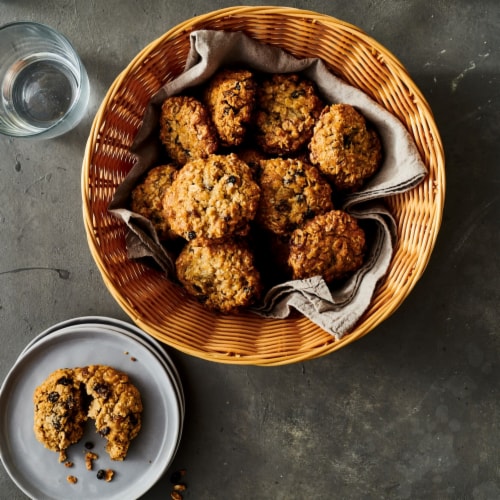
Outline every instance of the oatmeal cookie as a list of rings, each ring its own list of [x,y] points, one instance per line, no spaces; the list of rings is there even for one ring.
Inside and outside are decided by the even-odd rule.
[[[257,300],[261,292],[261,284],[260,275],[254,264],[254,258],[246,243],[231,239],[217,240],[201,244],[196,240],[189,242],[182,251],[176,261],[176,267],[178,279],[184,286],[188,293],[204,304],[207,308],[224,313],[232,313],[243,307],[249,306]]]
[[[209,114],[204,104],[192,96],[174,96],[166,99],[162,105],[160,121],[160,138],[172,160],[181,166],[191,159],[204,158],[216,152],[218,147],[218,141],[216,131]]]
[[[263,81],[257,92],[257,98],[255,118],[256,126],[256,138],[257,142],[264,152],[274,155],[285,155],[295,153],[308,143],[312,135],[313,127],[321,112],[323,104],[317,93],[313,82],[303,78],[297,74],[274,74]]]
[[[380,167],[382,159],[382,149],[379,137],[375,130],[369,127],[363,115],[350,105],[344,104],[334,104],[324,109],[315,127],[309,146],[311,163],[315,164],[332,182],[339,191],[353,191],[361,187],[365,180],[372,176]]]
[[[220,140],[221,145],[229,147],[236,146],[242,143],[252,116],[255,103],[256,82],[252,72],[245,69],[231,69],[227,68],[219,71],[210,81],[203,94],[205,103],[209,111]]]
[[[94,419],[97,432],[107,440],[106,450],[112,460],[123,460],[126,456],[131,440],[136,437],[141,427],[141,415],[143,408],[139,390],[132,384],[127,375],[111,367],[103,365],[92,365],[75,369],[76,378],[85,386],[86,393],[91,399],[88,411],[88,418]]]
[[[74,375],[73,370],[64,368],[57,370],[50,374],[44,382],[35,389],[33,397],[34,405],[34,432],[37,439],[47,448],[52,451],[60,452],[64,458],[65,451],[70,445],[79,441],[83,434],[84,426],[87,417],[82,398],[80,383]]]
[[[260,189],[253,179],[250,168],[234,154],[227,155],[212,155],[206,159],[200,159],[189,162],[180,170],[170,189],[166,193],[163,203],[166,216],[172,230],[189,241],[195,238],[220,238],[232,235],[244,235],[248,233],[249,223],[255,216],[260,195]]]
[[[288,234],[308,220],[319,214],[333,210],[332,191],[328,182],[323,178],[318,169],[308,163],[293,159],[278,158],[261,161],[261,172],[259,182],[261,193],[260,201],[256,217],[256,221],[263,227],[277,234]]]
[[[143,180],[132,190],[131,197],[131,210],[149,219],[155,228],[160,240],[171,238],[172,236],[169,225],[164,215],[163,208],[163,199],[166,191],[171,185],[177,172],[177,168],[171,164],[157,166],[148,171]]]
[[[354,218],[345,212],[336,209],[325,214],[319,215],[309,221],[302,227],[295,230],[292,234],[290,240],[290,251],[288,262],[293,272],[293,279],[304,279],[319,275],[328,283],[345,277],[360,268],[363,262],[365,250],[365,233]]]

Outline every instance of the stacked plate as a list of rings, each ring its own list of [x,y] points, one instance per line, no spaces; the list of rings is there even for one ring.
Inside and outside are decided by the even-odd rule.
[[[0,457],[11,478],[24,493],[32,498],[57,499],[80,498],[111,499],[138,498],[153,486],[169,467],[176,453],[181,438],[185,408],[184,395],[179,375],[172,361],[159,343],[133,325],[110,318],[100,317],[82,317],[59,323],[41,333],[27,345],[8,374],[0,390]],[[69,461],[73,462],[73,467],[67,468],[58,461],[58,454],[48,450],[36,440],[33,430],[33,391],[57,368],[72,368],[91,364],[108,365],[126,373],[141,393],[144,408],[141,430],[130,446],[126,459],[122,462],[111,461],[104,448],[107,441],[96,433],[92,422],[88,422],[85,433],[80,442],[70,446],[67,451]],[[88,471],[84,464],[85,446],[89,441],[94,445],[92,451],[98,455],[93,471]],[[96,478],[97,469],[112,469],[116,473],[110,483]],[[74,485],[66,480],[70,474],[78,479]]]

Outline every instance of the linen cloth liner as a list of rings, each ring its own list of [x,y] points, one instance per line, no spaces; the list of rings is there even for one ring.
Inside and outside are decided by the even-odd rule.
[[[286,318],[295,308],[327,332],[340,339],[353,328],[369,305],[378,282],[386,273],[391,260],[396,237],[396,223],[382,202],[382,198],[409,190],[418,184],[426,175],[426,170],[412,138],[399,120],[364,93],[332,74],[321,60],[314,58],[297,59],[279,48],[257,42],[241,32],[200,30],[190,33],[190,50],[183,73],[162,87],[152,98],[145,111],[144,119],[131,148],[137,159],[132,169],[117,189],[108,209],[128,225],[127,250],[129,258],[152,257],[169,276],[175,279],[174,263],[168,251],[161,244],[151,223],[143,217],[130,211],[128,205],[130,192],[145,172],[157,162],[163,150],[159,138],[159,120],[162,102],[168,97],[205,82],[222,66],[239,64],[261,72],[276,73],[300,72],[315,82],[324,100],[329,103],[346,103],[354,106],[377,128],[383,145],[384,161],[378,173],[359,191],[344,197],[342,206],[334,208],[345,210],[357,218],[363,220],[372,233],[365,263],[360,270],[338,288],[329,289],[321,277],[290,281],[275,286],[267,292],[261,303],[251,309],[257,314],[272,318]]]

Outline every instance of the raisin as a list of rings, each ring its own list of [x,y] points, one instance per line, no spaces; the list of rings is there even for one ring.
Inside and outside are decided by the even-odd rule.
[[[237,180],[237,177],[233,175],[230,175],[227,180],[226,183],[229,184],[236,184]]]
[[[171,474],[170,479],[171,483],[175,484],[179,484],[181,480],[186,473],[186,471],[185,469],[181,469],[176,471],[175,471]]]
[[[108,398],[110,393],[110,392],[109,388],[107,384],[95,384],[93,388],[93,392],[94,391],[100,396],[104,398]]]
[[[305,94],[303,90],[296,90],[292,92],[291,97],[294,99],[298,98],[304,95]]]
[[[187,235],[188,240],[192,240],[196,238],[196,232],[194,231],[189,231]]]
[[[56,384],[61,384],[59,385],[67,386],[72,384],[72,379],[69,378],[65,376],[64,376],[57,380]]]
[[[130,414],[129,415],[129,420],[131,424],[131,425],[135,426],[138,422],[138,419],[136,415],[132,413]]]
[[[58,392],[54,391],[52,392],[50,392],[48,396],[48,401],[52,403],[53,403],[57,402],[60,396],[60,395]]]
[[[90,450],[94,448],[94,443],[89,441],[87,441],[84,446],[85,446],[86,449]]]
[[[111,429],[107,426],[99,430],[99,434],[104,437],[105,436],[106,436],[110,433]]]
[[[62,425],[59,418],[60,417],[54,416],[52,420],[52,425],[54,429],[58,431],[59,430],[62,428]]]
[[[281,212],[286,212],[290,211],[290,207],[288,202],[285,200],[280,200],[276,206],[276,211]]]
[[[179,482],[182,476],[180,472],[181,471],[176,471],[171,474],[170,479],[171,483],[176,484]]]
[[[356,134],[360,131],[357,130],[359,129],[353,128],[349,134],[344,134],[343,137],[343,147],[345,148],[349,148],[354,142]]]
[[[101,469],[99,470],[98,470],[96,475],[97,479],[101,480],[105,478],[106,474],[106,471],[102,469]]]

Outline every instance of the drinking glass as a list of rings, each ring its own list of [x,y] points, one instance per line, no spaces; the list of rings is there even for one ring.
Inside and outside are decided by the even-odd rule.
[[[64,36],[48,26],[33,22],[14,22],[0,27],[0,133],[8,136],[46,139],[61,135],[74,128],[84,115],[89,99],[89,82],[87,73],[78,55],[71,44]]]

